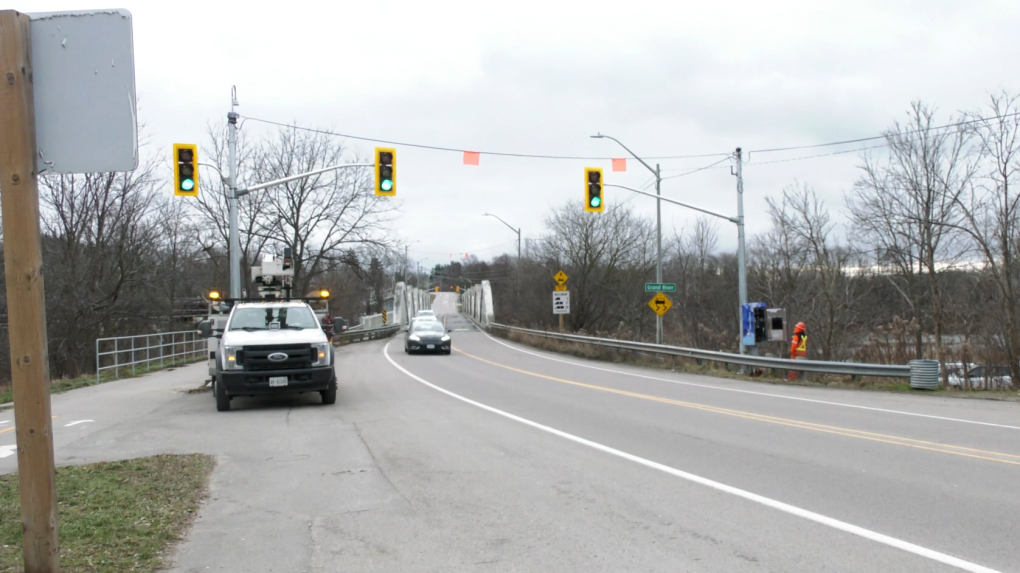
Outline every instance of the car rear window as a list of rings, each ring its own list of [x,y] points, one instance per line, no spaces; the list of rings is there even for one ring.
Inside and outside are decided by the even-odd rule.
[[[436,321],[426,321],[422,322],[416,322],[413,328],[414,331],[431,332],[442,332],[445,330],[443,326],[440,322]]]

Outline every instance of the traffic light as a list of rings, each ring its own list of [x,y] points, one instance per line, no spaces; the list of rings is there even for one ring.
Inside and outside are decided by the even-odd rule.
[[[603,184],[602,179],[603,172],[601,168],[585,168],[585,211],[590,212],[604,212]]]
[[[396,196],[395,171],[395,149],[389,148],[375,148],[375,195],[380,196]]]
[[[198,166],[197,145],[191,144],[173,144],[173,150],[175,195],[196,197],[199,193],[197,164]]]

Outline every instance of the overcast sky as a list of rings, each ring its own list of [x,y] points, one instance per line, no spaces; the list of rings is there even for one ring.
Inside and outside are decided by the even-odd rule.
[[[649,184],[650,174],[633,160],[625,173],[611,173],[609,161],[510,158],[485,155],[485,151],[620,158],[626,154],[611,141],[588,138],[597,131],[617,137],[638,154],[652,156],[707,154],[819,143],[879,135],[918,98],[938,106],[943,118],[985,105],[988,92],[1019,89],[1016,73],[1019,57],[1020,1],[856,1],[605,2],[598,0],[528,2],[364,1],[280,2],[206,0],[202,2],[125,1],[115,6],[77,2],[21,0],[11,6],[23,12],[122,7],[133,13],[139,118],[148,125],[149,152],[169,155],[172,142],[206,142],[206,125],[222,121],[229,110],[231,85],[237,85],[241,116],[291,122],[362,136],[483,152],[479,166],[465,166],[459,153],[398,147],[398,187],[401,212],[395,232],[410,245],[410,258],[432,266],[469,253],[485,258],[516,250],[516,235],[483,212],[495,213],[531,237],[541,236],[549,210],[583,197],[582,167],[605,166],[608,182],[637,187]],[[844,147],[752,154],[745,170],[745,204],[749,234],[767,229],[763,200],[796,180],[814,186],[837,213],[857,176],[858,153],[776,162],[854,148]],[[735,181],[726,165],[663,182],[663,194],[710,209],[736,214]],[[625,202],[652,218],[655,200],[609,188],[607,205]],[[690,212],[664,203],[663,233],[669,235],[694,221]],[[717,162],[718,157],[661,160],[666,176]],[[720,248],[735,249],[735,226],[719,221]],[[349,141],[367,155],[375,144]],[[248,121],[243,128],[254,133],[265,128]]]

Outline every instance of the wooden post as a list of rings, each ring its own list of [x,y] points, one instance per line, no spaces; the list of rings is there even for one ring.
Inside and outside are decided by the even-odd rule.
[[[559,317],[559,331],[561,334],[564,330],[564,315],[560,314]]]
[[[0,11],[0,202],[2,213],[7,295],[23,538],[25,573],[55,573],[60,571],[57,526],[58,521],[55,479],[42,261],[35,149],[35,133],[29,16],[11,10]]]

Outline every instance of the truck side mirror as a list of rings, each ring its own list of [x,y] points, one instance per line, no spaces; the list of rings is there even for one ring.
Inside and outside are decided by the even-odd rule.
[[[212,336],[212,321],[208,320],[204,320],[198,324],[198,331],[200,335],[204,338],[208,338]]]

